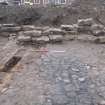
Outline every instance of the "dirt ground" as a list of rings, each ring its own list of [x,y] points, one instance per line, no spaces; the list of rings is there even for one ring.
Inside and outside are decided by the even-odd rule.
[[[47,51],[43,52],[39,52],[39,49],[37,49],[33,47],[25,47],[24,54],[22,54],[22,58],[20,61],[10,72],[6,73],[5,81],[8,81],[4,87],[2,89],[0,96],[0,104],[3,105],[104,105],[105,103],[105,50],[105,45],[103,44],[98,44],[88,43],[76,41],[73,41],[69,42],[65,42],[62,44],[55,44],[44,46],[45,47]],[[1,48],[7,41],[4,43],[0,42]]]

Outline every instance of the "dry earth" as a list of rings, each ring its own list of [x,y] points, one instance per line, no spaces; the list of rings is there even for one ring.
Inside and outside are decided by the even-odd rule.
[[[33,47],[28,46],[18,53],[18,55],[22,57],[22,58],[14,68],[9,72],[5,73],[1,72],[1,74],[0,78],[3,78],[3,81],[1,81],[0,88],[1,91],[0,96],[0,105],[105,105],[105,51],[105,45],[103,44],[98,44],[88,43],[77,41],[72,41],[70,42],[65,42],[62,44],[54,44],[45,46],[43,47],[47,49],[43,52],[41,52],[37,49]],[[3,46],[7,43],[7,39],[3,40],[4,39],[0,38],[0,48],[5,47]]]

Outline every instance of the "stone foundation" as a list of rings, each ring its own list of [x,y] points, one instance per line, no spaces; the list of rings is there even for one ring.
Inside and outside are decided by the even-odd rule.
[[[74,40],[89,41],[97,43],[105,43],[105,28],[104,26],[100,24],[96,24],[95,21],[91,18],[87,18],[89,19],[82,19],[78,20],[77,24],[69,25],[62,25],[58,28],[50,27],[49,26],[45,27],[37,27],[33,25],[25,25],[19,26],[15,24],[1,24],[0,27],[1,36],[8,37],[9,37],[9,40],[16,40],[17,44],[23,44],[21,45],[28,44],[39,44],[52,43],[61,42],[65,41]]]

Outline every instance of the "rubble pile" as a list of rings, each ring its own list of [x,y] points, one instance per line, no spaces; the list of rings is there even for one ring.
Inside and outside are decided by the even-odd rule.
[[[105,43],[105,27],[101,24],[97,24],[92,18],[88,18],[86,19],[79,19],[77,22],[77,24],[67,25],[62,24],[59,28],[49,27],[50,26],[42,27],[37,27],[33,25],[25,25],[19,26],[15,24],[1,24],[0,27],[1,36],[8,37],[10,41],[11,40],[16,40],[17,44],[40,44],[51,43],[62,42],[66,40],[74,40],[90,41],[100,43]]]

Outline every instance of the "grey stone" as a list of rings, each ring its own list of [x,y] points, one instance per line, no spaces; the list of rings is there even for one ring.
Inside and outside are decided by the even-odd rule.
[[[60,105],[67,104],[69,102],[69,98],[67,96],[60,94],[58,95],[54,95],[52,98],[52,102],[55,104],[62,104]]]
[[[79,19],[77,23],[79,27],[80,26],[91,26],[94,22],[95,21],[91,18],[86,18],[88,19]]]
[[[30,30],[32,31],[28,31],[20,32],[19,35],[23,35],[27,36],[38,37],[42,35],[42,32],[37,30]]]
[[[48,101],[44,104],[47,105],[52,105],[52,101],[50,100],[46,100]]]
[[[94,30],[92,31],[93,35],[98,36],[105,36],[105,30]]]
[[[31,41],[31,37],[29,36],[18,36],[17,41],[22,42],[26,42]]]
[[[79,77],[76,75],[72,75],[73,80],[74,79],[77,79]]]
[[[105,36],[100,36],[96,38],[95,41],[97,43],[105,43]]]
[[[88,65],[84,66],[88,69],[90,69],[92,67]]]
[[[76,30],[76,26],[72,25],[61,25],[61,29],[67,31],[75,31]]]
[[[66,33],[64,31],[59,28],[48,28],[50,29],[46,30],[46,34],[47,33],[54,35],[64,35]]]
[[[85,82],[86,79],[83,77],[77,79],[81,82]]]
[[[61,35],[49,35],[49,39],[54,42],[62,42],[63,40],[63,36]]]
[[[77,35],[73,35],[67,34],[68,35],[64,35],[64,40],[67,41],[73,40],[77,39],[78,36]]]
[[[33,25],[23,25],[22,28],[23,31],[28,31],[36,29],[35,28],[35,26]]]
[[[76,68],[72,68],[72,71],[79,72],[80,70]]]
[[[105,105],[105,100],[103,100],[99,102],[99,105]]]
[[[3,32],[17,32],[21,31],[21,27],[17,26],[15,27],[1,27],[0,31]]]
[[[68,92],[69,91],[74,91],[74,88],[72,84],[69,84],[64,87],[66,89],[64,90]]]
[[[65,78],[62,80],[66,83],[70,83],[71,81],[70,82],[69,78]]]
[[[0,35],[4,37],[9,37],[10,35],[10,33],[8,32],[1,32]]]
[[[79,26],[77,30],[79,32],[91,32],[91,27],[89,26]]]
[[[85,42],[95,42],[97,38],[96,36],[85,34],[81,35],[79,35],[77,36],[77,40]]]
[[[91,26],[91,30],[103,30],[104,28],[104,26],[100,24],[94,24]]]
[[[76,98],[76,94],[75,90],[71,90],[73,91],[69,91],[66,93],[68,97],[73,98],[71,97]],[[74,87],[74,89],[75,89],[75,88]]]
[[[2,24],[2,27],[13,27],[17,26],[17,25],[13,23],[14,24],[10,23],[12,24]]]
[[[45,27],[35,27],[35,30],[44,31],[49,29],[51,27],[47,26],[43,26]]]
[[[42,36],[37,38],[32,38],[32,41],[35,42],[42,43],[49,42],[49,38],[46,36]]]

